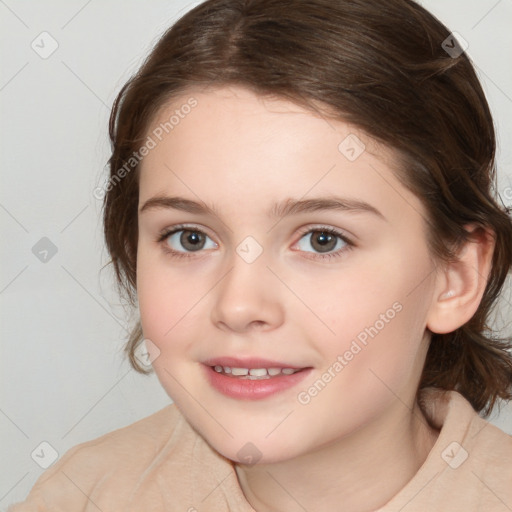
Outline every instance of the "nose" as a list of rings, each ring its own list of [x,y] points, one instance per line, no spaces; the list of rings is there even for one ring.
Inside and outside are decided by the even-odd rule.
[[[252,263],[248,263],[235,254],[232,260],[231,270],[225,276],[216,288],[216,294],[211,313],[211,319],[214,325],[220,329],[240,333],[244,333],[252,330],[265,331],[274,329],[280,326],[284,320],[284,310],[281,298],[281,291],[274,275],[267,267],[263,257]]]

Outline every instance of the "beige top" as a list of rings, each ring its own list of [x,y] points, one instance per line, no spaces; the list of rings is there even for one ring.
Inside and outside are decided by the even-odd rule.
[[[156,512],[203,512],[210,511],[255,512],[245,498],[240,486],[232,463],[215,452],[190,426],[173,403],[156,413],[133,424],[72,448],[39,478],[25,502],[9,507],[8,512]],[[439,436],[426,461],[409,483],[378,512],[445,512],[512,512],[512,437],[478,416],[467,401],[457,392],[443,393],[430,388],[422,393],[425,412],[436,428],[441,428]]]

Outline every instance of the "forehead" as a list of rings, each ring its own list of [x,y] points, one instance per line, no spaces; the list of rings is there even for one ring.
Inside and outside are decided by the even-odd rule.
[[[329,119],[282,98],[264,98],[244,88],[224,87],[207,90],[191,90],[176,98],[161,109],[150,126],[147,136],[154,139],[155,146],[144,158],[141,165],[140,200],[146,200],[150,195],[176,193],[190,197],[196,196],[209,203],[231,203],[241,207],[266,208],[262,201],[274,202],[287,196],[296,198],[337,193],[374,203],[385,209],[404,210],[422,209],[419,200],[399,183],[392,170],[398,162],[393,152],[373,140],[359,129],[340,120]]]

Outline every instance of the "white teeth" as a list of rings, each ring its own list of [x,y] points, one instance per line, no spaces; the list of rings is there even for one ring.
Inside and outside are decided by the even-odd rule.
[[[267,370],[264,368],[260,368],[262,369],[251,369],[249,370],[249,374],[252,376],[259,376],[259,377],[267,375]]]
[[[231,371],[232,375],[237,376],[244,376],[248,375],[249,371],[247,368],[231,368]]]
[[[288,368],[257,368],[249,369],[245,368],[225,367],[218,365],[214,366],[214,370],[219,373],[230,374],[234,376],[238,376],[243,377],[250,379],[267,378],[278,375],[282,374],[286,375],[290,375],[299,371],[298,369]]]

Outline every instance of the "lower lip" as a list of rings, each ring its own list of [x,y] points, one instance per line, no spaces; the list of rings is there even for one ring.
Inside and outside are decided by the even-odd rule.
[[[238,399],[251,400],[263,399],[267,397],[291,388],[299,383],[311,372],[311,368],[304,369],[290,375],[280,375],[271,377],[267,379],[255,380],[230,377],[215,371],[211,366],[203,365],[210,383],[214,388],[226,396]]]

